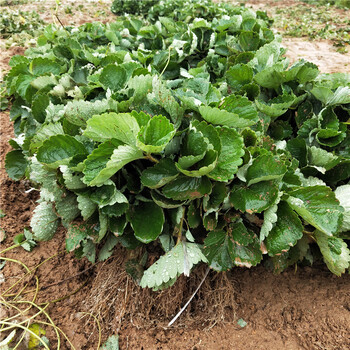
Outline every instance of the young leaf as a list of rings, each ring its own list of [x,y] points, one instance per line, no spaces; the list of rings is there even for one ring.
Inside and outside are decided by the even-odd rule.
[[[255,100],[256,105],[259,110],[264,113],[270,116],[275,118],[280,116],[286,112],[294,103],[296,97],[292,95],[284,94],[272,99],[269,101],[267,103],[261,100]]]
[[[163,211],[159,206],[154,203],[150,202],[143,202],[137,206],[134,206],[129,213],[130,217],[130,223],[134,231],[135,237],[142,242],[146,244],[151,242],[155,240],[160,235],[162,231],[165,218],[164,217]]]
[[[173,125],[169,121],[166,117],[159,115],[160,116],[155,116],[150,119],[147,125],[142,127],[137,137],[137,147],[147,153],[159,153],[163,151],[167,144],[168,144],[175,134],[175,130]]]

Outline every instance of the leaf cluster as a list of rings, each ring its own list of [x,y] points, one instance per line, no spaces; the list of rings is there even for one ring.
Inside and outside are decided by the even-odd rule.
[[[78,28],[59,29],[50,24],[38,39],[37,47],[28,49],[25,56],[14,56],[10,62],[12,68],[6,78],[7,90],[13,101],[10,117],[14,123],[15,137],[10,142],[14,150],[6,155],[6,170],[15,181],[27,176],[40,190],[41,196],[31,222],[34,240],[51,240],[60,223],[68,227],[66,247],[80,257],[85,256],[91,261],[108,259],[117,244],[159,255],[164,254],[154,265],[143,263],[132,269],[141,273],[141,285],[160,290],[171,285],[181,273],[188,275],[192,267],[202,261],[219,272],[238,266],[254,266],[264,261],[277,273],[300,261],[313,262],[315,241],[329,269],[339,276],[349,267],[350,254],[346,241],[349,237],[349,184],[350,165],[349,142],[350,76],[346,74],[321,74],[314,64],[302,60],[290,67],[278,38],[269,28],[270,22],[248,8],[213,5],[218,12],[213,20],[192,17],[184,22],[161,16],[156,22],[130,16],[109,24],[88,23]]]
[[[35,11],[29,12],[30,11],[13,10],[3,9],[0,14],[0,32],[1,38],[7,38],[12,35],[18,33],[26,32],[27,34],[32,35],[38,30],[43,28],[43,22],[39,15]]]

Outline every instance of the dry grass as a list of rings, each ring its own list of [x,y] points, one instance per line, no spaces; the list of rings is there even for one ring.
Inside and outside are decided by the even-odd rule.
[[[124,269],[127,254],[122,249],[118,249],[116,257],[99,266],[91,288],[86,304],[91,313],[99,317],[105,329],[112,328],[118,331],[125,321],[129,322],[138,328],[166,327],[168,323],[176,314],[191,296],[204,276],[206,269],[204,265],[197,267],[188,278],[181,276],[173,286],[163,291],[155,292],[149,289],[143,289],[137,285]],[[178,327],[189,326],[195,323],[197,328],[201,327],[205,329],[210,328],[220,322],[233,322],[236,306],[235,297],[236,293],[232,282],[225,273],[210,272],[199,291],[186,310],[179,319],[172,327]]]

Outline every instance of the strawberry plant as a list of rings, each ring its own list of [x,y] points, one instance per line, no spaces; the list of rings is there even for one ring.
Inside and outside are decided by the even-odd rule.
[[[331,272],[340,275],[349,268],[350,251],[347,245],[350,227],[350,165],[349,140],[350,74],[320,74],[316,65],[302,60],[290,67],[279,37],[274,35],[266,15],[244,8],[209,4],[217,12],[211,20],[187,15],[186,22],[165,17],[146,19],[129,16],[108,24],[88,23],[78,28],[68,27],[64,30],[50,25],[38,39],[37,47],[28,49],[25,56],[14,56],[10,62],[12,68],[6,78],[7,92],[13,102],[10,115],[17,136],[9,142],[14,149],[6,155],[6,169],[11,179],[29,178],[41,193],[31,223],[33,238],[39,241],[52,239],[60,223],[67,227],[66,249],[92,261],[108,259],[117,244],[144,252],[142,262],[135,268],[140,274],[140,285],[158,290],[172,285],[180,274],[188,275],[195,264],[204,262],[217,271],[225,271],[237,266],[251,267],[263,262],[277,273],[302,260],[311,263],[320,253]],[[158,254],[159,259],[150,267],[146,253]]]

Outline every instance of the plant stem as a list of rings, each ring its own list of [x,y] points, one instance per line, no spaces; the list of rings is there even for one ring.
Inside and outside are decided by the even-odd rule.
[[[147,159],[155,163],[159,163],[159,160],[158,160],[151,155],[152,154],[147,154],[145,157],[145,159]]]
[[[183,221],[184,223],[186,209],[184,207],[183,209],[183,213],[180,223],[178,235],[177,241],[176,245],[179,244],[182,238],[182,237]]]

